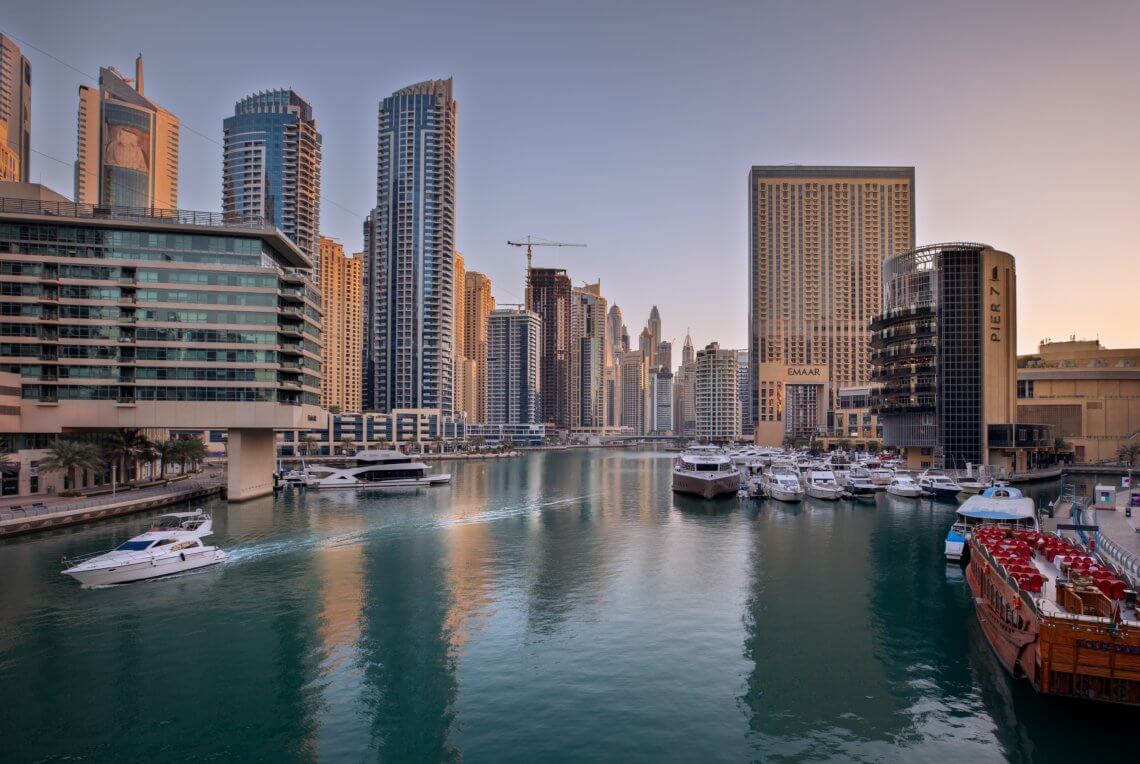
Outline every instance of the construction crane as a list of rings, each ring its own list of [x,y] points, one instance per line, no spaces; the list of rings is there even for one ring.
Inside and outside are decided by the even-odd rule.
[[[525,289],[525,298],[528,309],[531,303],[530,297],[531,285],[531,277],[534,246],[569,247],[586,247],[586,244],[555,242],[528,235],[524,241],[507,241],[508,245],[518,247],[526,247],[526,255],[527,259]]]

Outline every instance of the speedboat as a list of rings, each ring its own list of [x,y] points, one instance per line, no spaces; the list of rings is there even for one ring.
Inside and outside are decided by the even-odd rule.
[[[827,470],[819,469],[809,471],[805,483],[805,489],[808,496],[817,499],[832,501],[840,499],[844,490],[835,480],[833,472]]]
[[[955,481],[945,474],[928,470],[920,476],[918,483],[925,494],[945,498],[954,497],[961,492],[961,488]]]
[[[451,476],[447,473],[432,473],[427,465],[411,456],[392,450],[365,450],[356,453],[354,466],[343,468],[335,468],[327,465],[311,466],[306,470],[304,485],[311,488],[339,488],[408,487],[440,485],[450,482]]]
[[[896,475],[891,481],[886,488],[887,492],[892,495],[909,498],[917,498],[923,495],[923,489],[908,475]]]
[[[799,476],[792,470],[785,468],[776,468],[767,475],[765,485],[769,498],[786,502],[800,502],[804,495],[804,490],[800,483]]]
[[[981,467],[976,475],[968,473],[963,477],[959,477],[957,482],[962,492],[969,494],[978,494],[995,484],[994,480],[986,474]]]
[[[864,468],[856,466],[852,468],[848,476],[848,481],[845,487],[847,492],[851,495],[857,498],[869,498],[873,497],[876,491],[876,487],[871,478],[869,471]]]
[[[713,446],[694,446],[681,453],[674,463],[672,487],[675,492],[696,495],[709,499],[736,493],[740,488],[742,480],[741,471],[737,468],[728,454]]]
[[[156,518],[156,524],[147,531],[124,542],[112,550],[63,560],[65,567],[63,573],[77,579],[85,588],[126,583],[172,575],[221,563],[226,560],[226,553],[216,547],[204,545],[201,539],[212,533],[212,519],[200,509],[192,512],[163,514]]]
[[[1036,508],[1032,499],[1024,496],[1020,490],[1007,486],[994,486],[985,490],[982,494],[970,496],[957,510],[955,521],[947,535],[945,543],[945,555],[948,560],[959,562],[968,548],[969,538],[977,526],[987,525],[1016,530],[1039,530]]]

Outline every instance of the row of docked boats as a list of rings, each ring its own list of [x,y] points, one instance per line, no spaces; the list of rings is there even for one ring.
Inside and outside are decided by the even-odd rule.
[[[1015,488],[995,485],[964,501],[946,538],[946,558],[963,563],[978,622],[1000,664],[1015,679],[1024,678],[1041,694],[1140,706],[1140,611],[1137,606],[1136,581],[1096,551],[1095,544],[1085,536],[1070,538],[1040,529],[1035,503]]]
[[[794,502],[807,497],[825,501],[848,499],[871,498],[880,490],[905,498],[916,498],[924,496],[952,498],[968,492],[962,483],[940,470],[927,470],[917,476],[875,460],[854,461],[846,454],[834,453],[822,458],[783,450],[748,447],[741,449],[723,449],[717,446],[692,444],[676,458],[673,471],[673,487],[675,491],[709,498],[734,495]]]

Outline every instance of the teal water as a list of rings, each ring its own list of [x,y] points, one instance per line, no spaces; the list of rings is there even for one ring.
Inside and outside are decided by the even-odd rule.
[[[226,566],[174,579],[88,591],[58,573],[59,557],[102,549],[147,527],[148,518],[137,517],[0,543],[0,761],[289,760],[363,761],[1048,761],[1128,755],[1123,732],[1135,730],[1136,712],[1043,699],[1001,672],[976,625],[962,572],[940,555],[955,504],[879,496],[876,504],[708,502],[671,495],[669,453],[601,450],[530,454],[511,461],[451,463],[451,487],[403,492],[295,492],[230,508],[213,503],[217,544],[231,552]]]

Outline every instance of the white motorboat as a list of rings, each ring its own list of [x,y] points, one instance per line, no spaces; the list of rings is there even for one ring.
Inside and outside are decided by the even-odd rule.
[[[842,497],[844,490],[835,480],[834,474],[830,470],[817,469],[808,472],[805,482],[806,494],[810,497],[823,500],[834,501]]]
[[[935,497],[948,498],[957,496],[961,491],[961,487],[951,478],[947,475],[938,471],[928,470],[920,476],[918,483],[924,493]]]
[[[766,476],[765,485],[769,498],[780,501],[789,502],[797,502],[801,501],[805,493],[798,476],[794,471],[784,468],[775,468]]]
[[[889,494],[901,497],[910,498],[917,498],[923,496],[923,490],[914,480],[910,475],[896,475],[887,486],[886,490]]]
[[[885,489],[891,482],[894,476],[894,472],[888,468],[881,467],[870,468],[869,473],[871,481],[877,489]]]
[[[969,539],[974,530],[980,525],[994,525],[1015,530],[1039,530],[1035,503],[1015,488],[1001,485],[988,488],[980,495],[972,495],[957,509],[955,521],[947,535],[945,543],[945,557],[951,561],[959,561],[967,554]]]
[[[411,456],[392,450],[363,450],[355,455],[355,466],[340,468],[324,465],[311,465],[306,471],[304,486],[312,488],[338,488],[409,487],[438,485],[450,482],[451,476],[447,473],[432,473],[427,465]]]
[[[861,466],[856,465],[850,470],[845,487],[847,493],[856,498],[873,498],[877,487],[872,481],[869,470]]]
[[[200,510],[160,515],[151,529],[121,544],[113,550],[64,560],[65,569],[63,573],[77,579],[85,588],[126,583],[172,575],[222,563],[226,560],[226,553],[216,547],[204,545],[201,539],[212,533],[212,518]]]
[[[707,499],[734,494],[741,488],[742,474],[728,454],[713,446],[693,446],[679,455],[674,464],[672,483],[672,487],[675,492],[697,495]]]

